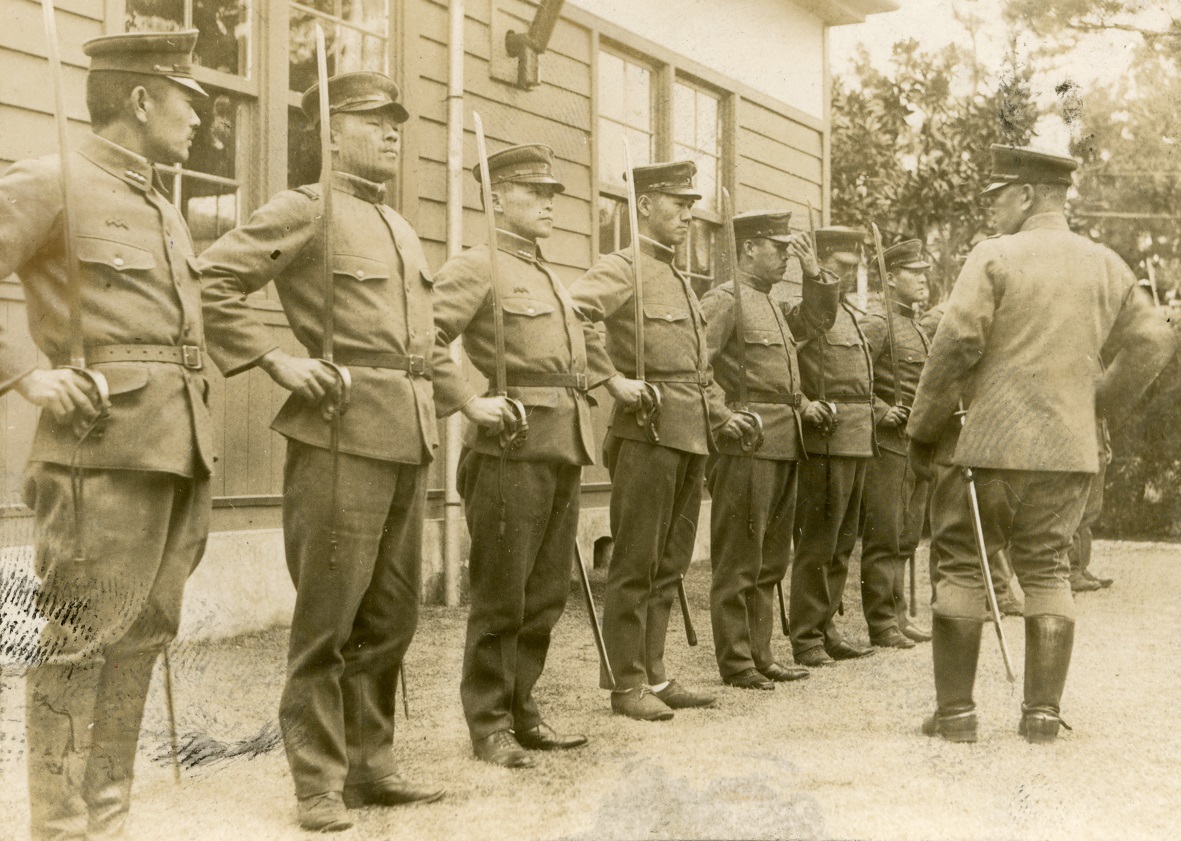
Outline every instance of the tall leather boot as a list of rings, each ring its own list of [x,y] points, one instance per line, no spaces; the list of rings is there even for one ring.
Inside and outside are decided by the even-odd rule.
[[[930,736],[939,736],[951,742],[975,742],[977,738],[977,724],[973,692],[983,625],[981,620],[948,617],[935,614],[932,625],[932,648],[937,707],[936,712],[923,723],[922,732]]]
[[[1073,620],[1052,614],[1025,617],[1026,643],[1023,713],[1018,732],[1031,743],[1047,743],[1056,740],[1060,726],[1066,726],[1060,716],[1060,702],[1066,679],[1072,652],[1075,624]]]
[[[87,840],[94,841],[122,838],[129,809],[135,759],[145,702],[158,652],[154,650],[130,657],[109,660],[103,668],[95,708],[91,750],[83,783],[83,797],[88,807],[89,817]]]
[[[90,751],[94,703],[100,670],[97,666],[38,665],[29,667],[26,678],[26,749],[30,814],[30,833],[33,841],[82,841],[87,830],[87,807],[82,795],[84,774]]]

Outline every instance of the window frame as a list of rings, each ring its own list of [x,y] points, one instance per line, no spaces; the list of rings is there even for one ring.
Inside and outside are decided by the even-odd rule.
[[[663,57],[628,44],[625,38],[607,36],[595,28],[592,32],[592,143],[591,156],[592,180],[595,186],[594,222],[592,226],[593,252],[597,257],[604,252],[599,222],[599,201],[606,199],[626,203],[626,188],[606,180],[601,170],[600,146],[602,139],[599,120],[608,119],[602,115],[600,55],[606,53],[650,69],[652,73],[651,106],[651,122],[654,132],[654,161],[674,160],[676,115],[675,108],[675,85],[681,85],[715,98],[718,104],[718,209],[710,209],[699,202],[694,204],[693,217],[716,230],[711,257],[711,272],[708,276],[686,272],[691,280],[716,285],[722,263],[719,252],[721,216],[720,207],[721,188],[726,187],[733,195],[735,177],[734,140],[737,91],[704,80],[674,57]],[[687,250],[692,244],[687,241],[684,247],[690,270],[692,262]],[[668,107],[661,107],[660,102],[668,102]]]

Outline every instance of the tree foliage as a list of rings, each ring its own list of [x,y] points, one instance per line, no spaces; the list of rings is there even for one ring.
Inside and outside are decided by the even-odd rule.
[[[849,73],[834,79],[832,103],[832,216],[835,223],[864,226],[876,221],[887,244],[909,238],[923,239],[934,258],[932,301],[941,297],[955,279],[960,259],[986,231],[985,211],[979,196],[992,166],[989,151],[991,143],[1027,144],[1038,116],[1029,91],[1029,71],[1011,63],[1004,78],[990,79],[970,54],[952,45],[935,52],[922,51],[915,40],[896,43],[890,66],[883,72],[874,67],[862,49]]]
[[[1005,17],[1035,33],[1062,35],[1068,36],[1065,46],[1073,46],[1075,39],[1069,36],[1117,30],[1134,33],[1151,42],[1173,41],[1173,49],[1181,48],[1181,20],[1176,12],[1170,12],[1177,5],[1157,0],[1006,0]]]

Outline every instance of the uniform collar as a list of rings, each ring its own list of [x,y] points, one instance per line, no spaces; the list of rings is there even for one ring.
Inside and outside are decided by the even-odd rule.
[[[538,262],[544,259],[539,246],[537,242],[498,228],[497,233],[497,244],[498,250],[518,257],[529,262]]]
[[[773,286],[774,282],[767,281],[744,270],[740,270],[740,274],[743,284],[751,287],[764,294],[768,294]]]
[[[144,192],[148,192],[154,186],[161,187],[157,180],[156,172],[151,162],[145,158],[96,134],[90,134],[78,149],[79,153],[97,166],[115,177]]]
[[[1033,215],[1027,218],[1021,227],[1020,231],[1039,230],[1070,230],[1064,212],[1053,211]]]
[[[349,173],[333,171],[333,188],[373,204],[383,204],[385,199],[385,186]]]
[[[641,234],[640,239],[640,248],[641,252],[660,261],[672,265],[675,255],[674,249],[661,244]]]

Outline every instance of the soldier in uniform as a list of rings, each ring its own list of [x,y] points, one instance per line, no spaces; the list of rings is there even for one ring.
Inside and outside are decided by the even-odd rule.
[[[279,721],[299,803],[299,825],[309,830],[338,831],[352,825],[346,808],[438,800],[443,790],[404,782],[397,774],[393,746],[396,680],[416,627],[427,472],[437,443],[431,372],[433,337],[431,276],[419,241],[409,223],[384,203],[385,183],[396,174],[400,142],[399,125],[408,118],[393,81],[381,73],[359,72],[334,76],[328,83],[333,160],[330,278],[326,277],[321,185],[281,192],[201,255],[208,332],[217,339],[216,363],[229,376],[258,365],[291,394],[271,426],[287,439],[283,508],[286,560],[297,593]],[[245,297],[273,280],[290,327],[310,357],[293,357],[277,347],[272,331],[257,318]],[[325,296],[327,281],[334,284],[332,335],[334,361],[351,372],[351,395],[344,407],[337,374],[318,358],[326,353]],[[301,105],[310,123],[318,125],[319,85],[304,93]]]
[[[809,399],[827,404],[835,411],[827,424],[803,428],[804,445],[808,458],[799,465],[795,555],[792,571],[789,625],[795,660],[803,666],[830,666],[836,661],[868,656],[875,650],[850,644],[837,630],[834,618],[840,605],[848,573],[848,559],[855,545],[867,462],[876,454],[872,388],[872,361],[854,309],[843,299],[855,286],[864,231],[832,226],[815,231],[816,246],[821,266],[839,276],[842,296],[832,328],[799,346],[798,353],[804,393]]]
[[[859,321],[873,360],[873,407],[880,453],[868,465],[865,482],[861,566],[862,606],[873,646],[912,649],[916,641],[929,641],[929,635],[907,622],[904,590],[905,564],[920,540],[927,488],[907,467],[905,424],[930,343],[916,320],[916,308],[926,302],[928,294],[926,271],[931,265],[923,257],[923,244],[918,240],[908,240],[884,250],[886,300],[889,312],[871,313]]]
[[[1031,742],[1050,742],[1058,736],[1060,704],[1073,644],[1075,613],[1069,583],[1068,549],[1084,513],[1088,487],[1098,467],[1095,417],[1132,404],[1169,360],[1175,348],[1168,325],[1135,290],[1135,276],[1113,251],[1069,231],[1063,209],[1075,160],[1029,149],[993,145],[993,178],[987,190],[995,236],[974,247],[955,285],[919,385],[908,427],[911,460],[920,476],[927,472],[935,440],[963,402],[967,415],[954,456],[955,465],[973,468],[988,551],[1007,545],[1014,570],[1025,593],[1025,678],[1020,733]],[[923,732],[955,741],[975,741],[977,725],[972,694],[983,619],[984,591],[965,482],[946,488],[954,498],[936,510],[932,528],[942,548],[934,609],[933,654],[937,710],[923,725]],[[1099,363],[1101,349],[1113,354],[1105,372]]]
[[[1112,456],[1110,436],[1105,418],[1097,418],[1097,437],[1099,441],[1099,471],[1092,477],[1082,520],[1072,542],[1070,553],[1070,583],[1072,592],[1087,592],[1108,588],[1114,583],[1113,579],[1095,576],[1089,569],[1092,543],[1092,527],[1101,515],[1106,471]]]
[[[152,165],[184,163],[199,122],[191,101],[205,95],[190,73],[196,31],[109,36],[88,41],[82,48],[91,59],[86,95],[93,131],[64,162],[58,154],[15,164],[0,179],[0,275],[17,274],[25,290],[32,340],[55,368],[30,365],[31,354],[0,336],[0,394],[13,388],[41,410],[24,484],[24,500],[34,512],[35,572],[41,580],[35,607],[45,623],[27,671],[26,741],[32,838],[42,841],[120,836],[129,808],[137,741],[153,666],[178,629],[184,585],[203,554],[209,523],[212,434],[202,362],[204,345],[198,280],[189,265],[194,251],[185,221],[163,192]],[[69,168],[76,265],[69,265],[61,184],[61,169]],[[100,377],[109,387],[109,407],[96,386]],[[80,287],[80,305],[70,306],[70,286]],[[95,379],[78,371],[88,365]]]
[[[577,532],[582,466],[593,463],[594,441],[588,390],[603,385],[626,406],[636,403],[643,387],[616,374],[596,330],[579,315],[563,283],[545,263],[537,241],[552,234],[554,196],[565,189],[554,173],[552,149],[540,144],[513,146],[488,157],[497,235],[497,289],[504,320],[503,344],[508,396],[524,404],[528,425],[523,441],[515,447],[500,435],[506,426],[511,434],[514,420],[506,396],[481,396],[451,363],[440,367],[435,379],[441,416],[460,410],[471,422],[460,459],[458,478],[472,541],[470,556],[471,599],[460,693],[476,757],[511,768],[531,767],[535,761],[525,750],[560,750],[585,745],[586,736],[558,734],[544,719],[532,692],[544,666],[553,630],[565,607]],[[473,365],[495,385],[497,355],[489,245],[480,245],[449,260],[437,274],[436,341],[441,350],[460,336]]]
[[[713,289],[700,301],[715,377],[731,407],[739,406],[739,378],[747,377],[748,408],[760,415],[766,440],[755,452],[744,452],[741,442],[724,438],[706,469],[711,498],[711,548],[713,571],[711,614],[717,662],[724,683],[743,688],[771,690],[775,682],[807,678],[807,669],[779,664],[772,653],[775,588],[790,566],[792,533],[795,514],[797,461],[802,457],[802,425],[821,425],[829,420],[824,406],[802,395],[795,344],[829,329],[835,316],[839,284],[836,278],[823,276],[806,237],[792,236],[789,212],[758,211],[735,216],[733,222],[738,255],[738,280]],[[787,311],[771,294],[772,287],[783,280],[789,259],[798,258],[803,271],[802,305]],[[743,296],[743,335],[737,334],[734,302],[736,284]],[[737,342],[744,342],[745,372],[740,366]]]
[[[690,565],[702,492],[706,457],[714,448],[714,433],[735,437],[752,432],[754,426],[725,406],[723,393],[713,380],[700,306],[686,276],[673,266],[675,247],[687,239],[692,204],[701,197],[692,184],[696,166],[688,160],[637,167],[629,174],[635,186],[641,242],[604,257],[570,288],[579,310],[592,321],[606,323],[606,349],[618,370],[632,375],[637,369],[633,259],[642,260],[643,353],[648,380],[659,389],[662,399],[659,412],[652,418],[617,400],[604,450],[612,481],[610,520],[614,543],[604,604],[603,635],[617,685],[610,687],[604,674],[603,688],[612,688],[612,711],[639,720],[670,720],[674,709],[711,706],[715,698],[683,686],[667,675],[663,656],[670,613],[681,577]]]

